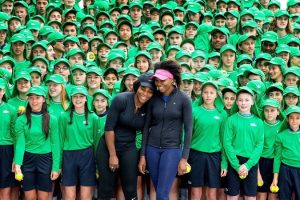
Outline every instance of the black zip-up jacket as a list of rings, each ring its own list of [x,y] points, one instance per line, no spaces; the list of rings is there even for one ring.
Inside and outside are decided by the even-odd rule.
[[[143,130],[143,134],[141,155],[145,155],[145,150],[147,145],[159,148],[177,148],[182,147],[183,149],[182,158],[188,159],[192,133],[192,108],[191,99],[185,94],[178,89],[176,87],[171,94],[167,102],[164,101],[163,97],[159,94],[155,94],[149,102],[147,109],[147,114],[145,126]],[[184,134],[184,142],[182,139],[182,134]],[[184,143],[182,146],[183,141]]]

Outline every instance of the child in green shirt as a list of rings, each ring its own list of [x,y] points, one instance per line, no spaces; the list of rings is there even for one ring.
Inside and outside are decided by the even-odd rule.
[[[286,111],[287,118],[286,121],[287,124],[283,124],[281,130],[283,131],[278,134],[277,135],[275,143],[275,150],[274,165],[273,170],[274,176],[273,181],[271,187],[279,186],[279,199],[292,199],[292,193],[295,192],[295,199],[300,199],[300,144],[300,106],[290,106]]]
[[[240,191],[242,190],[246,199],[255,199],[257,190],[257,176],[258,162],[263,149],[264,135],[263,122],[259,117],[255,115],[257,111],[254,101],[254,92],[249,88],[245,86],[238,89],[237,96],[236,105],[239,111],[231,115],[225,123],[225,127],[223,140],[223,144],[229,163],[227,177],[228,182],[227,185],[227,198],[239,200]]]
[[[18,117],[15,125],[16,139],[16,149],[14,157],[15,168],[14,169],[16,175],[23,174],[24,176],[22,183],[22,188],[25,193],[25,199],[45,199],[49,198],[50,193],[52,190],[53,181],[57,179],[59,175],[60,167],[61,155],[59,135],[58,131],[57,120],[55,116],[49,114],[47,110],[47,106],[45,102],[46,93],[43,87],[39,86],[32,86],[27,94],[28,98],[28,103],[25,114]]]
[[[273,179],[272,168],[273,168],[275,139],[278,133],[284,117],[283,116],[280,111],[280,104],[277,100],[273,99],[267,99],[262,102],[263,113],[264,127],[264,145],[261,157],[259,161],[258,178],[258,185],[257,192],[258,190],[257,198],[263,200],[277,200],[277,195],[270,192],[270,187]]]

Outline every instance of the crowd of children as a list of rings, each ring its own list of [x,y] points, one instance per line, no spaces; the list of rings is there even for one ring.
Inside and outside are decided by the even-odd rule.
[[[115,196],[118,200],[127,199],[198,199],[216,200],[233,199],[286,200],[293,199],[300,200],[300,0],[288,0],[284,10],[281,1],[273,0],[84,0],[81,7],[78,0],[0,0],[0,200],[35,199],[109,199]]]

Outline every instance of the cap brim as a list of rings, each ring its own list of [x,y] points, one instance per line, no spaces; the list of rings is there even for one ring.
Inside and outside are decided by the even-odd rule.
[[[150,89],[154,89],[154,87],[151,83],[145,82],[141,82],[140,85],[144,87],[149,87]]]
[[[155,74],[152,76],[152,78],[156,78],[162,80],[166,80],[169,78],[166,76],[164,76],[160,74]]]

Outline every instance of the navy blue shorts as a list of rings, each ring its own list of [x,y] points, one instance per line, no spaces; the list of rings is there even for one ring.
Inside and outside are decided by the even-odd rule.
[[[300,199],[300,168],[292,167],[281,163],[280,168],[278,184],[279,188],[279,199],[292,199],[292,193],[295,192],[295,199],[298,200]]]
[[[232,168],[230,164],[229,164],[228,168],[227,179],[227,188],[225,188],[226,194],[232,196],[236,196],[240,194],[242,194],[246,196],[252,197],[256,196],[257,190],[257,173],[258,165],[253,166],[253,167],[249,170],[248,175],[245,179],[240,179],[238,174],[236,170]],[[245,164],[248,160],[248,158],[238,156],[237,158],[238,158],[240,165]]]
[[[12,171],[12,165],[14,154],[14,149],[13,145],[0,145],[0,188],[4,188],[17,186],[17,182],[14,177],[14,173]]]
[[[273,163],[274,159],[264,158],[261,157],[259,161],[259,165],[260,173],[262,177],[264,183],[263,186],[259,187],[257,187],[257,192],[260,192],[265,193],[270,192],[270,187],[272,183],[273,179]]]
[[[25,152],[23,161],[23,165],[21,166],[22,172],[24,176],[21,186],[22,187],[24,191],[29,191],[34,189],[47,192],[51,192],[52,190],[52,182],[50,178],[51,174],[52,166],[52,153],[42,154],[37,154],[26,152]]]
[[[192,187],[201,187],[220,188],[221,186],[221,179],[220,175],[221,169],[221,153],[219,152],[211,153],[207,153],[194,150],[191,149],[190,152],[189,159],[188,161],[191,166],[191,171],[189,175],[189,182]]]
[[[62,176],[62,182],[64,186],[77,186],[75,185],[84,186],[95,186],[96,184],[96,169],[93,149],[92,148],[89,148],[81,150],[76,150],[64,151],[63,154]]]

